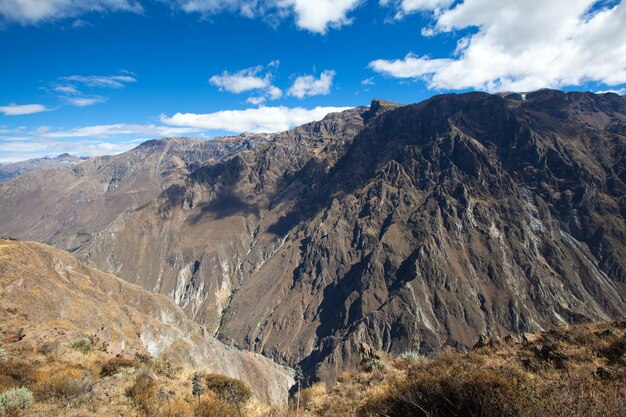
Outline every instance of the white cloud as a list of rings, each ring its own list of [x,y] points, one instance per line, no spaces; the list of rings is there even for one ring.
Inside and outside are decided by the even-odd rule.
[[[75,17],[90,12],[111,12],[124,11],[128,12],[141,13],[143,9],[138,1],[130,0],[92,0],[88,1],[82,0],[0,0],[0,18],[6,21],[17,22],[23,24],[36,24],[42,22],[55,20],[70,17]]]
[[[269,73],[262,77],[258,75],[262,70],[263,66],[259,66],[255,67],[249,68],[231,74],[227,71],[223,71],[221,75],[215,75],[210,78],[209,82],[219,88],[219,89],[238,94],[244,92],[253,90],[262,89],[269,87],[271,82]]]
[[[156,138],[176,136],[188,136],[192,134],[200,133],[200,129],[188,127],[178,127],[150,124],[131,124],[120,123],[116,124],[87,126],[70,129],[60,129],[43,126],[27,131],[20,130],[21,136],[0,136],[0,162],[17,161],[45,156],[53,156],[63,153],[92,156],[114,154],[126,151],[151,138]]]
[[[373,77],[369,77],[369,78],[364,79],[361,81],[361,85],[369,86],[370,85],[374,85],[375,83]]]
[[[84,85],[88,87],[117,88],[123,88],[126,84],[138,81],[133,77],[129,75],[123,75],[101,76],[95,75],[87,76],[73,75],[69,76],[61,77],[61,80],[68,82],[72,82]]]
[[[397,20],[408,14],[421,11],[437,11],[449,7],[455,0],[381,0],[379,3],[383,6],[394,6],[397,10],[395,17]]]
[[[471,88],[490,91],[500,91],[504,90],[525,91],[546,87],[556,88],[593,81],[612,86],[626,83],[626,2],[621,2],[611,8],[598,8],[597,0],[524,0],[467,0],[451,8],[435,11],[435,27],[426,29],[424,33],[430,35],[477,27],[476,32],[459,40],[455,52],[450,56],[434,58],[409,54],[402,59],[390,60],[379,59],[371,62],[370,66],[373,70],[393,77],[402,78],[422,79],[433,89],[460,89]]]
[[[256,17],[275,22],[291,15],[295,15],[296,24],[298,28],[325,35],[329,27],[337,28],[352,23],[347,14],[358,6],[363,0],[178,0],[175,2],[184,12],[199,13],[203,15],[213,15],[225,12],[234,12],[250,18]]]
[[[205,130],[220,130],[238,133],[249,131],[259,133],[270,133],[284,131],[302,124],[323,119],[328,113],[344,111],[348,107],[317,107],[312,109],[281,107],[263,107],[243,110],[221,111],[207,114],[177,113],[170,117],[162,115],[160,121],[168,125],[194,128]]]
[[[282,90],[279,88],[274,86],[270,86],[267,90],[267,94],[270,99],[275,100],[280,98],[283,94]]]
[[[303,29],[323,34],[327,32],[329,26],[335,28],[350,24],[353,21],[347,16],[349,12],[357,7],[361,2],[361,0],[279,0],[278,4],[283,7],[291,7],[297,16],[296,21],[297,26]]]
[[[96,125],[64,130],[53,130],[47,129],[38,133],[41,137],[50,138],[69,138],[92,137],[104,137],[124,135],[152,135],[161,137],[182,135],[199,131],[198,129],[188,128],[180,128],[168,126],[162,126],[151,124],[146,125],[140,124],[134,124],[118,123],[120,124]]]
[[[71,142],[51,141],[43,141],[37,140],[28,142],[0,142],[0,149],[3,153],[0,157],[0,163],[15,162],[46,156],[55,156],[64,153],[83,156],[94,156],[118,154],[129,150],[137,146],[138,142],[134,140],[130,141],[116,142],[94,141]]]
[[[71,104],[78,107],[85,107],[94,105],[100,103],[104,102],[106,100],[102,97],[69,97],[65,99]]]
[[[613,93],[619,95],[625,96],[626,94],[626,87],[622,88],[616,89],[613,89],[598,91],[595,93],[598,94]]]
[[[298,28],[317,33],[325,34],[329,27],[337,28],[351,23],[351,18],[347,15],[364,0],[174,0],[169,2],[174,7],[188,13],[197,13],[206,16],[227,12],[232,13],[237,13],[250,18],[259,18],[274,22],[281,20],[293,14]],[[125,12],[142,13],[143,9],[140,0],[0,0],[0,19],[7,21],[25,24],[34,24],[72,17],[76,18],[90,12]],[[74,27],[80,27],[86,23],[79,19],[74,22]]]
[[[54,91],[64,94],[80,94],[80,92],[75,86],[69,85],[59,85],[54,87]]]
[[[258,105],[268,100],[275,100],[282,97],[283,93],[281,89],[272,84],[273,70],[279,66],[279,61],[276,60],[269,63],[266,67],[258,66],[244,69],[234,73],[230,73],[225,70],[219,75],[212,76],[209,80],[210,83],[216,86],[222,91],[226,91],[237,94],[249,91],[256,91],[258,95],[249,97],[246,101],[252,104]]]
[[[288,95],[297,97],[297,98],[301,99],[307,96],[324,95],[329,94],[332,86],[334,75],[335,77],[335,71],[330,70],[322,71],[322,73],[318,79],[311,75],[301,76],[296,79],[291,87],[288,91]]]
[[[4,106],[0,106],[0,113],[6,116],[26,115],[31,114],[38,113],[50,110],[46,106],[39,104],[34,104],[18,105],[14,103]]]
[[[246,101],[247,102],[254,105],[259,105],[265,102],[266,100],[266,98],[261,96],[251,96],[253,97],[249,97]]]

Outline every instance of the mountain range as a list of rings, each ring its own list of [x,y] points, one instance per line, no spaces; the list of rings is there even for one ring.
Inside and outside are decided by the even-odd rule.
[[[31,171],[38,170],[65,168],[69,168],[87,159],[87,157],[79,157],[64,153],[53,158],[47,157],[32,159],[20,162],[0,164],[0,182],[5,182]]]
[[[259,353],[281,364],[301,368],[308,383],[321,380],[332,384],[342,371],[359,365],[363,350],[374,349],[396,354],[412,350],[428,356],[447,345],[466,350],[481,338],[544,330],[554,324],[609,319],[626,313],[626,98],[614,94],[572,93],[542,89],[531,93],[439,95],[418,104],[402,105],[379,100],[282,133],[267,135],[249,135],[210,141],[182,138],[149,141],[122,155],[92,158],[64,169],[33,170],[0,185],[0,236],[44,242],[72,253],[78,260],[152,292],[168,296],[191,320],[228,345]]]

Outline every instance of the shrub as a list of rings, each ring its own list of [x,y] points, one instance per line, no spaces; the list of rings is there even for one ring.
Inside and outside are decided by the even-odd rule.
[[[0,347],[0,362],[3,362],[7,360],[8,356],[5,350],[4,349]]]
[[[72,348],[84,354],[85,354],[89,353],[92,349],[93,347],[91,341],[87,338],[82,338],[77,340],[72,344]]]
[[[93,384],[93,379],[91,375],[88,371],[76,368],[67,368],[65,369],[54,369],[40,375],[40,381],[35,388],[35,394],[38,400],[56,400],[66,404],[72,400],[81,396],[91,391]]]
[[[417,351],[409,350],[411,351],[406,351],[400,354],[400,358],[405,361],[412,364],[424,359],[424,356],[422,355]]]
[[[18,388],[12,388],[0,394],[0,411],[2,415],[6,414],[13,415],[27,409],[32,405],[33,399],[32,393],[29,389],[22,387]]]
[[[407,379],[392,386],[381,396],[369,399],[361,410],[362,414],[369,416],[394,415],[436,417],[459,417],[479,415],[485,417],[519,417],[529,415],[532,403],[531,392],[525,389],[523,374],[508,370],[504,371],[469,367],[464,364],[447,369],[436,366],[426,369],[410,371]]]
[[[240,380],[224,376],[224,375],[210,373],[205,375],[204,376],[205,387],[216,394],[222,400],[234,405],[241,405],[245,403],[250,399],[252,394],[249,388]]]
[[[124,358],[112,358],[102,366],[100,373],[100,377],[106,377],[114,375],[120,372],[121,369],[124,368],[135,367],[137,363],[133,360]]]
[[[363,361],[364,370],[367,372],[372,372],[378,370],[382,370],[384,369],[384,365],[381,359],[375,357],[371,357],[366,359]]]
[[[152,376],[150,376],[148,372],[141,372],[136,377],[132,385],[126,390],[126,394],[133,402],[138,409],[146,415],[155,415],[158,408],[157,386],[156,382]]]
[[[327,394],[327,390],[326,385],[322,382],[312,385],[312,386],[301,391],[298,395],[300,395],[301,405],[303,409],[319,413],[322,412],[326,404],[323,400],[325,395]]]
[[[191,406],[187,402],[182,399],[178,398],[174,398],[167,402],[167,403],[163,408],[159,416],[166,417],[193,417],[193,411]]]
[[[216,393],[209,391],[201,395],[194,408],[194,417],[232,417],[238,414],[238,411],[233,404],[227,402],[220,399]]]
[[[5,385],[10,383],[13,387],[22,386],[31,386],[37,381],[36,368],[28,362],[20,359],[8,359],[0,363],[0,380],[2,380]]]

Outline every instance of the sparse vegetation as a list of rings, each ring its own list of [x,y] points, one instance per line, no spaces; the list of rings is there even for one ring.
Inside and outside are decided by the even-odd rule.
[[[133,402],[138,409],[146,416],[152,416],[156,415],[158,410],[157,395],[157,385],[155,379],[151,376],[147,370],[142,370],[136,377],[132,385],[126,390],[126,394]]]
[[[603,417],[623,415],[626,405],[626,321],[619,320],[614,322],[560,327],[522,342],[509,338],[506,342],[494,340],[463,355],[449,347],[430,359],[403,354],[396,358],[377,353],[386,367],[371,371],[366,360],[361,372],[343,373],[336,386],[331,389],[322,384],[317,384],[300,392],[304,416],[364,416],[464,417],[469,416],[496,417]]]
[[[350,372],[343,372],[334,386],[318,383],[300,391],[288,411],[259,406],[252,401],[250,389],[240,381],[217,374],[200,372],[190,375],[167,366],[167,362],[140,353],[137,358],[109,358],[105,352],[92,349],[81,365],[67,362],[77,358],[75,352],[62,362],[48,354],[42,362],[29,358],[27,352],[10,350],[9,358],[0,363],[0,391],[4,397],[0,415],[17,416],[28,408],[53,407],[50,416],[69,415],[67,410],[86,410],[94,407],[94,394],[99,386],[108,386],[119,413],[130,416],[165,417],[231,417],[300,416],[304,417],[377,416],[455,417],[477,415],[485,417],[609,417],[623,415],[626,404],[626,321],[562,327],[520,341],[510,338],[505,341],[492,340],[465,354],[447,348],[432,358],[424,358],[414,352],[406,352],[394,358],[380,352],[368,352],[360,368]]]

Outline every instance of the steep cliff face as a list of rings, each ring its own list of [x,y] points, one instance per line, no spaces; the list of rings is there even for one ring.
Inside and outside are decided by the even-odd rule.
[[[357,108],[272,137],[270,141],[215,163],[200,166],[144,204],[118,214],[90,235],[90,240],[75,247],[78,257],[149,289],[171,296],[195,320],[205,324],[225,341],[303,368],[310,379],[334,380],[338,372],[359,362],[362,343],[397,354],[409,349],[430,353],[449,343],[460,348],[472,346],[480,336],[540,330],[554,323],[607,318],[626,313],[626,133],[626,99],[613,94],[567,93],[545,90],[525,95],[498,96],[479,93],[439,96],[408,107],[375,100],[370,108]],[[58,242],[74,235],[71,220],[59,233]],[[7,218],[0,220],[0,234],[14,226]]]
[[[2,330],[8,334],[14,329],[20,329],[20,343],[37,347],[44,344],[58,356],[80,338],[91,337],[114,356],[119,355],[133,358],[135,353],[149,354],[190,370],[203,369],[241,379],[251,387],[260,400],[272,404],[286,404],[289,390],[294,383],[290,371],[259,355],[230,348],[215,339],[200,325],[192,321],[167,297],[149,292],[116,277],[84,266],[69,254],[43,244],[0,240],[0,321]]]

